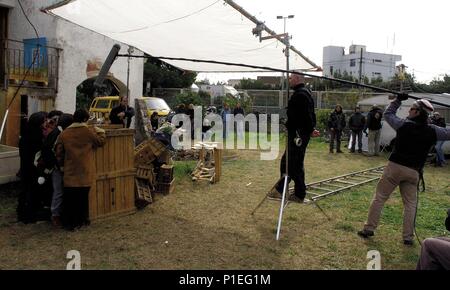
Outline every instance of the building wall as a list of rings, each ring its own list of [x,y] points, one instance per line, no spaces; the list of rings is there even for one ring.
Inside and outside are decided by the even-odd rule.
[[[56,47],[62,49],[60,53],[58,90],[53,93],[55,108],[65,112],[73,113],[76,105],[76,88],[85,80],[93,76],[88,74],[88,63],[98,63],[100,67],[108,55],[113,45],[117,43],[111,39],[61,19],[39,11],[43,8],[56,4],[60,0],[22,0],[23,8],[38,32],[38,37],[46,37],[48,46]],[[9,24],[8,39],[20,41],[31,38],[36,38],[35,31],[26,19],[16,0],[0,0],[0,5],[11,7],[9,15]],[[130,104],[134,104],[134,98],[142,96],[143,92],[143,69],[144,61],[142,57],[130,60]],[[110,70],[113,76],[126,85],[128,63],[126,58],[118,58],[113,64]],[[19,134],[20,122],[17,122],[18,118],[8,118],[7,133],[7,145],[17,146]],[[42,102],[48,103],[48,90],[28,89],[27,94],[30,99],[29,103],[35,103],[35,99],[43,98]],[[16,98],[14,105],[15,110],[21,106],[20,98]],[[121,43],[121,53],[126,53],[129,47]],[[29,106],[29,114],[33,114],[33,108],[43,107],[39,106]],[[133,54],[144,55],[139,50],[135,49]],[[1,110],[0,115],[3,115],[5,108]],[[12,95],[8,93],[2,95]]]
[[[367,51],[365,46],[357,45],[352,45],[349,50],[350,54],[345,54],[345,47],[329,46],[323,48],[323,60],[324,76],[331,76],[336,72],[344,73],[345,70],[350,75],[356,78],[359,78],[359,74],[361,57],[361,49],[363,50],[362,55],[362,75],[370,79],[375,79],[379,77],[383,78],[383,80],[388,80],[395,75],[396,62],[401,61],[401,56],[397,55],[379,53],[369,52]]]
[[[76,100],[76,87],[91,76],[87,71],[88,62],[94,62],[99,61],[103,63],[116,41],[85,29],[81,29],[66,21],[58,21],[57,37],[58,45],[64,49],[61,54],[60,65],[60,76],[58,96],[56,100],[56,107],[60,110],[69,112],[75,110]],[[130,82],[129,86],[130,90],[130,104],[134,104],[134,98],[142,96],[143,92],[143,68],[144,62],[143,58],[130,59]],[[127,81],[128,58],[117,58],[111,67],[110,72],[116,78],[126,85]],[[127,45],[121,44],[121,54],[126,54],[128,49]],[[142,55],[144,54],[136,50],[133,54]]]
[[[56,96],[56,109],[68,112],[74,112],[76,103],[76,87],[88,78],[87,71],[87,64],[91,61],[95,61],[103,63],[112,47],[116,42],[111,39],[66,21],[44,13],[39,10],[61,1],[55,0],[22,0],[22,3],[29,18],[36,28],[40,37],[46,37],[48,45],[61,48],[62,50],[60,57],[59,68],[59,87]],[[9,38],[21,41],[28,38],[35,38],[36,35],[30,24],[27,22],[20,8],[17,4],[14,9],[11,9],[9,23]],[[143,80],[143,59],[132,59],[130,63],[130,98],[132,102],[135,97],[142,96]],[[127,59],[123,58],[118,58],[114,63],[110,71],[115,77],[125,84],[127,83],[127,70],[128,66]],[[127,45],[121,44],[121,53],[126,53],[128,49]],[[134,54],[142,55],[142,52],[135,50]]]

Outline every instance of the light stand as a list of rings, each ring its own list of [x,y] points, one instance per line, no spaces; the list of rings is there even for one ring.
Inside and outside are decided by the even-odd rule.
[[[275,185],[274,188],[281,182],[284,180],[284,183],[281,201],[278,221],[277,226],[276,240],[278,241],[280,238],[282,222],[284,210],[287,206],[286,199],[289,192],[289,155],[290,144],[289,131],[286,126],[287,131],[286,138],[285,162],[286,164],[285,173]],[[290,92],[289,78],[290,76],[290,51],[291,47],[290,42],[290,38],[289,34],[285,32],[283,34],[264,37],[261,37],[262,30],[264,30],[265,25],[260,22],[254,30],[253,28],[253,33],[259,37],[260,41],[275,38],[279,39],[281,37],[283,42],[286,46],[284,51],[286,58],[286,63],[287,83],[286,87],[287,97],[287,101],[286,108],[288,107]],[[268,194],[252,212],[251,215],[253,215],[256,211],[264,202],[268,198]],[[330,219],[319,205],[311,198],[312,203],[317,206],[321,212],[330,220]],[[280,19],[284,18],[286,24],[286,19],[295,17],[291,15],[287,17],[278,16],[277,18]]]
[[[286,205],[286,197],[289,192],[289,132],[287,129],[286,148],[285,156],[286,162],[286,167],[284,176],[279,180],[275,186],[284,179],[284,184],[281,203],[280,207],[278,223],[277,228],[276,240],[278,241],[280,237],[282,221],[284,209]],[[262,32],[265,28],[265,26],[263,23],[259,23],[252,31],[254,35],[259,36],[260,41],[265,40],[276,38],[278,39],[282,38],[282,40],[286,46],[284,51],[286,58],[286,62],[287,80],[289,80],[289,73],[290,65],[289,61],[290,53],[290,38],[289,34],[285,32],[285,33],[277,35],[272,35],[264,37],[261,36]],[[263,203],[267,199],[267,194],[265,197],[255,209],[252,213],[252,216],[256,211]],[[287,95],[287,100],[289,100],[290,88],[288,83],[286,87]],[[293,15],[290,16],[285,18],[293,18]]]
[[[290,147],[289,140],[289,130],[285,130],[287,131],[286,144],[286,153],[285,151],[286,166],[284,180],[284,184],[281,203],[280,207],[276,239],[278,241],[280,237],[283,214],[285,206],[286,195],[289,193],[289,145]],[[290,43],[289,34],[286,34],[284,41],[286,46],[285,53],[286,59],[287,81],[288,79],[287,86],[287,104],[289,101],[290,90],[289,79],[290,75],[289,74],[290,65],[289,61],[290,53]]]

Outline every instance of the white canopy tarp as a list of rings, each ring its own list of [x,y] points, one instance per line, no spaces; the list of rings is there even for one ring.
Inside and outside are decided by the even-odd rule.
[[[162,56],[169,57],[219,61],[267,67],[278,69],[286,69],[286,58],[283,52],[285,45],[275,39],[261,41],[253,35],[252,30],[257,25],[223,0],[73,0],[48,8],[48,12],[91,30],[136,48],[154,57]],[[240,72],[261,70],[235,66],[229,66],[214,64],[183,61],[163,60],[172,65],[187,70],[202,72]],[[296,70],[316,69],[317,65],[292,51],[290,59],[290,70]]]

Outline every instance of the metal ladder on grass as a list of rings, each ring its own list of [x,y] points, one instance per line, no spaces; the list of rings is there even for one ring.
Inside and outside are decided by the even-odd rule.
[[[358,186],[375,181],[380,179],[383,173],[384,166],[382,166],[351,173],[308,184],[306,186],[307,195],[311,198],[305,198],[304,203],[307,204],[312,203],[315,205],[326,215],[325,213],[316,202],[327,197]],[[254,215],[266,199],[280,201],[278,198],[270,198],[267,194],[265,197],[252,212],[251,215]],[[294,194],[294,189],[292,186],[289,190],[289,194]],[[286,197],[284,208],[290,203]]]
[[[380,166],[382,167],[378,167],[356,172],[316,182],[306,185],[306,192],[310,195],[310,199],[304,201],[307,203],[312,201],[313,202],[355,187],[363,185],[380,179],[383,173],[384,166]],[[294,192],[294,188],[290,188],[290,193]]]

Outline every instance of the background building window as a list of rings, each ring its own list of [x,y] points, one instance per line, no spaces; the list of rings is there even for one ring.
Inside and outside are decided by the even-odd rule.
[[[350,62],[350,67],[355,67],[356,65],[356,60],[355,59],[351,59]]]

